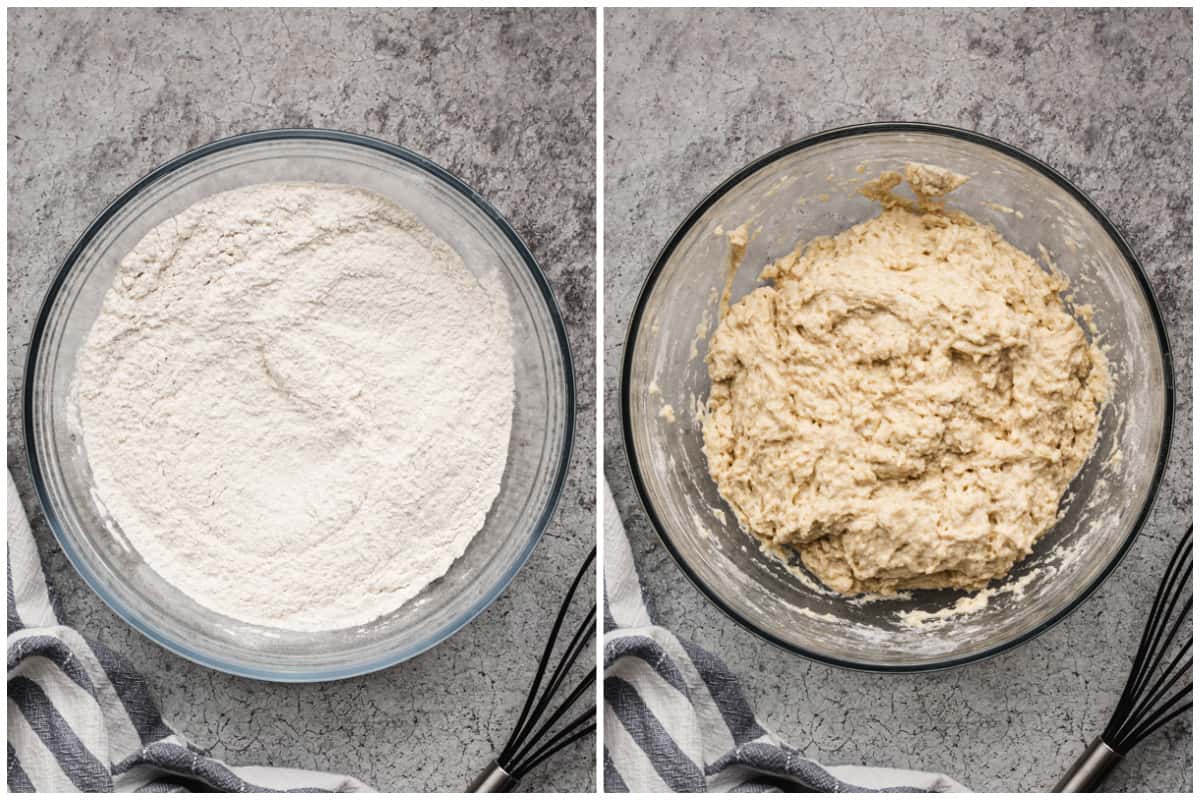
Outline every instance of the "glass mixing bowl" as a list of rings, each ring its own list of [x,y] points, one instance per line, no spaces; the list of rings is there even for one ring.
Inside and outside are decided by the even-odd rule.
[[[282,130],[247,134],[219,141],[182,155],[141,179],[99,215],[71,250],[49,290],[33,332],[24,384],[24,429],[33,482],[51,528],[73,566],[100,597],[139,632],[180,655],[225,672],[275,681],[315,681],[346,677],[387,667],[416,655],[451,636],[497,598],[529,556],[547,524],[562,489],[573,439],[574,415],[573,371],[564,327],[549,286],[529,250],[499,213],[468,186],[439,166],[408,150],[369,138],[334,131]],[[500,490],[483,527],[450,571],[396,611],[360,627],[317,633],[304,633],[250,625],[213,612],[172,588],[118,535],[108,533],[95,497],[86,451],[69,423],[71,387],[78,356],[123,256],[153,227],[213,193],[271,181],[312,181],[348,184],[371,190],[398,203],[459,252],[473,274],[499,274],[513,316],[516,398],[508,458]]]
[[[1126,242],[1087,197],[1054,170],[1019,150],[971,132],[922,124],[886,123],[832,130],[779,149],[739,171],[701,202],[671,237],[649,274],[630,321],[623,362],[621,403],[625,445],[634,480],[649,518],[683,571],[712,602],[749,630],[793,652],[835,665],[883,671],[906,671],[949,667],[992,655],[1042,633],[1082,602],[1117,565],[1148,514],[1167,456],[1173,404],[1172,374],[1166,335],[1147,280]],[[698,417],[710,387],[704,359],[728,268],[727,239],[713,233],[748,222],[757,231],[733,285],[733,300],[754,289],[760,266],[791,251],[796,242],[839,232],[876,214],[879,206],[855,192],[863,181],[910,161],[930,163],[973,177],[950,196],[948,204],[994,226],[1011,243],[1036,257],[1041,244],[1070,281],[1075,302],[1091,304],[1113,374],[1113,399],[1103,410],[1099,444],[1062,502],[1060,520],[1003,582],[995,582],[986,607],[968,613],[964,592],[922,591],[890,599],[848,600],[821,587],[811,576],[793,575],[742,531],[708,475]]]

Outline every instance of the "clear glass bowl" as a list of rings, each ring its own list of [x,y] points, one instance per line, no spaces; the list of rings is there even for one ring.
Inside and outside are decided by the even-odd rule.
[[[420,155],[380,141],[334,131],[284,130],[248,134],[219,141],[182,155],[141,179],[99,215],[74,246],[48,292],[32,335],[24,388],[24,428],[33,481],[51,527],[69,560],[98,595],[134,628],[181,656],[225,672],[274,681],[314,681],[340,678],[377,670],[408,659],[449,637],[496,599],[527,559],[546,526],[563,486],[573,438],[575,400],[572,366],[564,326],[546,280],[526,246],[498,212],[460,180]],[[469,271],[501,275],[514,321],[516,400],[508,457],[501,488],[482,529],[447,574],[397,610],[364,626],[320,633],[301,633],[247,624],[213,612],[173,589],[118,537],[107,533],[95,500],[87,455],[68,421],[70,392],[78,355],[123,256],[153,227],[212,193],[270,181],[311,181],[349,184],[375,191],[405,208],[461,254]]]
[[[673,234],[651,270],[630,321],[622,372],[623,433],[634,480],[649,518],[683,571],[711,601],[749,630],[793,652],[836,665],[884,672],[945,668],[985,657],[1026,641],[1062,619],[1105,579],[1126,551],[1149,512],[1167,456],[1173,405],[1172,373],[1166,335],[1147,280],[1127,244],[1099,210],[1061,175],[1020,150],[971,132],[923,124],[883,123],[832,130],[777,150],[741,170],[710,194]],[[916,591],[911,598],[850,601],[792,573],[767,555],[738,526],[708,474],[696,410],[707,398],[710,385],[703,356],[717,319],[717,299],[727,275],[727,241],[713,232],[749,221],[762,232],[753,239],[733,287],[734,300],[755,288],[758,268],[814,236],[837,233],[876,214],[878,206],[855,192],[864,180],[910,161],[932,163],[974,178],[950,196],[950,205],[996,227],[1009,242],[1036,256],[1042,244],[1071,282],[1076,303],[1091,303],[1113,370],[1114,396],[1103,412],[1099,445],[1064,498],[1060,521],[998,587],[984,609],[937,618],[918,627],[902,623],[901,614],[945,611],[966,595],[951,591]],[[661,413],[663,405],[671,405],[676,421]]]

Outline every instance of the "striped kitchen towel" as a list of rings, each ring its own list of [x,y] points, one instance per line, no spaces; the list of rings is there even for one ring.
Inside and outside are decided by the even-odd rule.
[[[132,791],[171,792],[194,791],[371,791],[364,783],[343,776],[291,769],[229,766],[190,745],[163,720],[144,680],[122,657],[63,623],[55,598],[45,578],[30,527],[12,478],[9,474],[7,502],[8,526],[8,634],[8,789],[13,792]]]
[[[899,792],[969,791],[944,775],[904,770],[854,766],[825,767],[807,759],[759,724],[735,677],[719,658],[657,625],[645,603],[626,534],[610,492],[606,491],[604,534],[605,634],[604,783],[609,792],[729,791],[832,792],[894,791]]]

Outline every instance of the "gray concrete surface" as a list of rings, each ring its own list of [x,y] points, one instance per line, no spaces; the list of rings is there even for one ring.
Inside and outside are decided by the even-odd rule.
[[[410,662],[368,677],[311,686],[272,685],[217,674],[167,653],[128,628],[75,576],[37,513],[32,518],[51,583],[61,593],[70,623],[126,655],[145,673],[169,720],[200,746],[233,763],[280,765],[348,773],[386,790],[460,790],[502,743],[517,713],[565,583],[594,541],[594,13],[585,9],[530,11],[252,11],[138,10],[9,12],[8,462],[27,505],[32,502],[18,417],[21,376],[29,335],[42,294],[73,239],[108,201],[153,166],[195,145],[242,131],[283,126],[331,127],[372,135],[412,147],[460,175],[505,213],[547,271],[568,321],[579,386],[579,427],[569,483],[554,522],[532,558],[502,598],[453,639]],[[547,791],[587,790],[595,778],[590,740],[559,755],[528,779],[526,788]]]
[[[610,11],[606,13],[605,467],[649,590],[666,625],[722,655],[742,676],[753,703],[771,728],[818,760],[942,771],[981,791],[1048,789],[1102,725],[1120,692],[1148,605],[1170,549],[1192,517],[1192,215],[1192,48],[1190,11],[1065,12],[1049,11],[802,11]],[[648,526],[632,488],[619,437],[617,378],[625,327],[642,280],[662,244],[695,203],[737,168],[777,146],[832,126],[891,119],[915,119],[972,128],[1025,148],[1074,179],[1116,221],[1149,271],[1170,328],[1178,385],[1177,424],[1168,472],[1150,522],[1125,562],[1101,590],[1059,627],[1022,648],[987,662],[938,674],[906,676],[864,675],[813,664],[770,647],[729,621],[690,586]],[[1186,791],[1192,789],[1192,726],[1182,720],[1143,744],[1109,780],[1111,790]]]

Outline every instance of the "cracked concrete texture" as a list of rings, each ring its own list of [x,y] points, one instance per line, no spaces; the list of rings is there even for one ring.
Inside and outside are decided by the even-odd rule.
[[[29,510],[50,582],[61,594],[70,623],[125,655],[144,672],[168,719],[197,745],[233,763],[288,766],[352,774],[383,790],[460,790],[500,747],[517,715],[562,592],[594,539],[594,12],[586,9],[526,11],[88,10],[17,10],[9,12],[8,464]],[[18,414],[21,376],[32,324],[45,289],[74,238],[111,199],[152,167],[189,148],[237,132],[282,126],[339,128],[407,145],[454,171],[494,204],[528,243],[554,286],[572,341],[579,399],[577,436],[568,485],[546,536],[503,597],[451,640],[411,661],[374,675],[319,685],[275,685],[221,675],[167,653],[129,629],[80,581],[54,542],[31,496]],[[526,781],[524,788],[543,791],[588,791],[595,783],[590,739],[554,757]]]
[[[1046,790],[1105,723],[1118,697],[1153,594],[1172,547],[1191,519],[1192,421],[1191,11],[1183,10],[1091,11],[1027,10],[757,10],[687,11],[611,10],[606,12],[605,465],[644,580],[664,624],[718,653],[738,672],[761,718],[784,738],[825,763],[871,764],[945,772],[977,790]],[[1024,148],[1061,171],[1083,188],[1126,234],[1149,273],[1168,325],[1177,375],[1177,419],[1168,469],[1152,516],[1129,556],[1105,585],[1064,623],[1032,642],[990,661],[934,675],[874,675],[835,670],[774,649],[725,618],[686,581],[649,526],[632,487],[619,435],[618,372],[625,330],[639,288],[659,249],[694,204],[736,169],[777,146],[833,126],[890,119],[926,120],[975,129]],[[1107,781],[1113,791],[1190,791],[1192,787],[1192,728],[1190,720],[1177,721],[1140,746]]]

